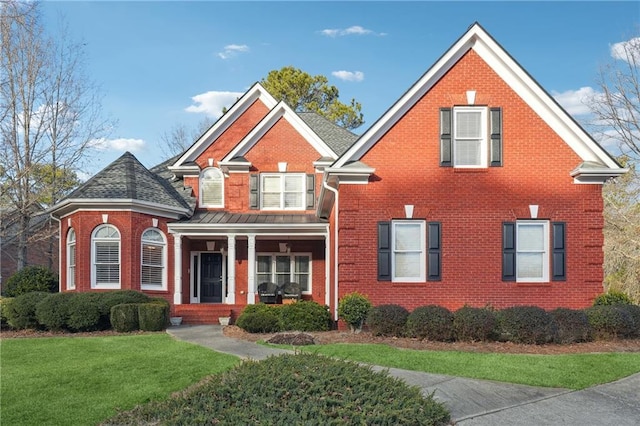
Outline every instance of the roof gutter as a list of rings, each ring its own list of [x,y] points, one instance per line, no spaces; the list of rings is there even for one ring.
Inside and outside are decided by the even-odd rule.
[[[334,267],[334,310],[333,314],[336,322],[338,319],[338,288],[339,290],[338,281],[338,248],[339,246],[338,241],[339,235],[338,231],[339,227],[339,193],[337,189],[330,186],[325,179],[323,181],[323,188],[333,193],[335,197],[334,208],[335,210],[334,234],[334,238],[333,242],[334,246],[334,253],[333,257]],[[325,303],[330,306],[330,283],[327,281],[325,292]],[[332,263],[329,262],[329,269]],[[329,276],[330,272],[326,275]]]

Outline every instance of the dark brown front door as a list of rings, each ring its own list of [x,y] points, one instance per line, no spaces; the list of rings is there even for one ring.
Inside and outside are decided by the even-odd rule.
[[[222,293],[223,288],[222,283],[222,255],[218,253],[202,253],[201,256],[200,279],[200,303],[222,303],[223,294]]]

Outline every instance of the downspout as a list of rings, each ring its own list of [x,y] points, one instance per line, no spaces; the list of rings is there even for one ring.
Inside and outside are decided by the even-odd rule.
[[[58,276],[59,278],[62,274],[62,247],[61,240],[62,242],[61,233],[61,220],[57,218],[52,214],[54,213],[49,213],[50,218],[58,222],[58,232],[59,236],[58,241],[59,241],[58,246],[59,246],[58,251]],[[59,280],[59,292],[62,292],[63,286],[67,284],[66,283],[62,283],[60,279]],[[66,278],[66,273],[65,276]]]
[[[338,252],[338,246],[339,212],[339,193],[337,189],[332,187],[328,185],[326,180],[323,179],[323,187],[331,192],[333,192],[335,196],[335,201],[334,205],[335,211],[334,243],[334,288],[334,320],[337,321],[338,319]]]

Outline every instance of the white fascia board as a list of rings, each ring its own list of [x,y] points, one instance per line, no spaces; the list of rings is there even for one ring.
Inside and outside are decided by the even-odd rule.
[[[611,169],[605,168],[595,169],[591,167],[578,167],[569,174],[574,178],[574,183],[579,184],[604,184],[607,180],[618,177],[628,172],[629,168],[623,168]]]
[[[337,177],[339,184],[368,184],[369,179],[372,174],[375,173],[375,168],[364,166],[351,166],[350,165],[341,168],[333,167],[325,168],[325,174],[327,178],[332,177]]]
[[[302,137],[322,156],[330,157],[334,159],[338,157],[309,127],[285,102],[281,101],[272,109],[240,143],[229,153],[222,159],[222,163],[230,162],[234,157],[243,156],[277,123],[280,118],[287,120]]]
[[[322,236],[327,234],[329,230],[329,223],[283,224],[245,223],[220,223],[216,224],[202,223],[197,224],[176,222],[168,224],[168,229],[169,233],[177,233],[190,236],[205,236],[234,234],[253,233],[259,235],[266,234],[276,236],[276,235],[289,236]]]
[[[52,215],[62,218],[79,211],[129,211],[175,219],[190,215],[190,210],[185,208],[179,208],[156,203],[130,199],[67,199],[50,210]]]
[[[194,161],[229,127],[258,99],[262,101],[268,109],[272,109],[278,102],[259,83],[255,83],[217,122],[213,125],[178,159],[174,165],[169,167],[170,170],[179,169],[184,162]]]

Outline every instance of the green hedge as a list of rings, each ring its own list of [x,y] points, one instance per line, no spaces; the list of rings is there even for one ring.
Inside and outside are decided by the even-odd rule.
[[[328,306],[324,306],[312,301],[299,301],[295,303],[283,305],[280,311],[280,321],[282,330],[291,331],[328,331],[331,327],[331,315],[328,310]]]
[[[497,316],[499,324],[500,334],[501,338],[515,343],[534,344],[543,344],[553,341],[556,331],[556,326],[551,316],[542,308],[535,306],[516,306],[500,310]]]
[[[451,341],[454,336],[453,322],[454,318],[453,314],[447,309],[441,306],[435,305],[429,305],[416,308],[408,315],[406,326],[406,336],[435,341]]]
[[[59,288],[58,279],[57,275],[45,268],[40,266],[27,266],[22,269],[11,276],[7,280],[2,286],[2,295],[9,297],[16,297],[20,295],[32,292],[40,292],[53,293],[58,292]]]
[[[16,297],[12,300],[7,309],[6,315],[8,324],[15,329],[37,329],[42,328],[37,319],[36,314],[36,307],[41,301],[51,296],[51,293],[41,292],[30,292]]]
[[[140,304],[138,306],[138,317],[140,330],[145,331],[161,331],[167,327],[169,320],[169,308],[168,304],[161,303],[156,301],[156,302]]]
[[[371,309],[367,319],[367,325],[372,334],[382,336],[394,336],[398,337],[403,336],[405,332],[405,328],[409,314],[408,310],[401,306],[393,304],[386,304],[377,306]]]
[[[139,330],[139,321],[138,310],[139,304],[135,303],[130,303],[126,304],[122,304],[116,305],[111,308],[111,313],[110,318],[113,329],[119,332],[129,332]]]
[[[630,337],[636,333],[635,326],[635,322],[633,316],[621,305],[597,305],[585,310],[589,323],[594,335],[598,339],[606,339]]]
[[[555,323],[557,328],[556,334],[553,341],[560,344],[569,344],[589,341],[592,340],[592,333],[588,318],[584,311],[580,310],[575,310],[563,308],[559,308],[549,312]]]
[[[488,341],[495,337],[497,322],[495,312],[487,308],[478,308],[466,306],[457,310],[454,314],[453,326],[456,340],[463,341]]]

